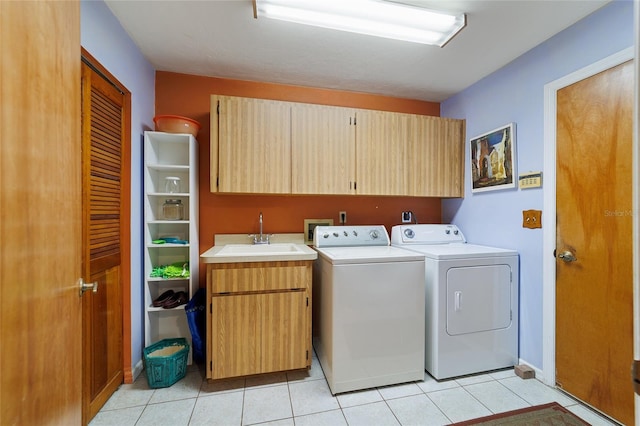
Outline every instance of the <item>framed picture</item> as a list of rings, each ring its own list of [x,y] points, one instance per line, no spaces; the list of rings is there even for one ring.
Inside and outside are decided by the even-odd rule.
[[[511,123],[472,138],[470,142],[470,161],[472,185],[472,193],[512,188],[516,187],[515,137],[515,123]]]
[[[304,232],[305,244],[311,245],[313,242],[315,227],[320,225],[325,226],[333,226],[333,219],[304,219]]]

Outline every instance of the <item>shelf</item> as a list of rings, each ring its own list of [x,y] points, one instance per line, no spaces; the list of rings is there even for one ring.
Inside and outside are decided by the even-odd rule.
[[[154,300],[166,290],[186,291],[190,300],[199,287],[198,201],[197,141],[192,135],[146,131],[144,135],[144,220],[146,225],[144,229],[144,303],[146,307],[145,326],[145,347],[154,343],[163,338],[172,337],[183,337],[191,342],[191,336],[184,308],[184,304],[172,309],[152,306]],[[179,263],[189,263],[189,276],[176,278],[150,277],[151,273],[155,267]],[[182,201],[184,212],[184,220],[163,220],[163,204],[166,199],[178,199]],[[165,192],[165,184],[168,177],[178,177],[180,181],[179,192]],[[187,244],[166,243],[157,245],[151,242],[164,237],[171,237],[186,241]]]

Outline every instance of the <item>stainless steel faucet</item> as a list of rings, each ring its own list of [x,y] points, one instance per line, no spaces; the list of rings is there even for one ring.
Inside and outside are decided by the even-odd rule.
[[[270,244],[270,240],[269,239],[271,235],[269,234],[263,234],[263,215],[261,211],[259,214],[259,235],[253,234],[248,235],[253,238],[253,244]]]

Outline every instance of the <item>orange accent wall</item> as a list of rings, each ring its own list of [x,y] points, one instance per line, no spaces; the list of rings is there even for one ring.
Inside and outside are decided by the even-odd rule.
[[[160,71],[156,73],[156,114],[176,114],[197,120],[202,127],[197,137],[199,144],[199,225],[200,253],[213,246],[213,235],[223,233],[252,233],[258,231],[258,215],[262,211],[264,223],[263,228],[265,233],[302,233],[305,218],[331,218],[338,225],[338,211],[347,211],[347,223],[355,225],[366,224],[383,224],[389,229],[400,222],[401,211],[411,210],[421,223],[439,223],[441,219],[441,203],[439,198],[351,196],[306,196],[215,194],[210,192],[209,179],[210,157],[210,95],[216,94],[360,108],[439,116],[440,110],[439,103],[361,93],[268,83],[198,76]],[[206,274],[201,270],[202,287]]]

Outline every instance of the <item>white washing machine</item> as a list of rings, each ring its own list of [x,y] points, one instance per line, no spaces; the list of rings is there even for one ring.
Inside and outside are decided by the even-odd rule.
[[[330,388],[333,394],[424,379],[424,357],[425,325],[424,321],[425,271],[424,256],[418,253],[391,246],[389,236],[383,225],[377,226],[319,226],[314,229],[314,245],[319,254],[314,264],[313,299],[313,324],[314,346]]]
[[[437,380],[515,366],[518,362],[518,327],[519,261],[517,251],[477,245],[467,244],[462,232],[454,225],[417,224],[393,226],[392,231],[392,245],[415,251],[425,256],[426,312],[425,369]]]

